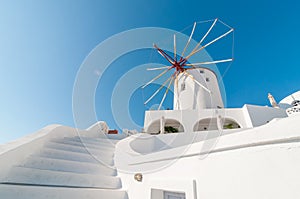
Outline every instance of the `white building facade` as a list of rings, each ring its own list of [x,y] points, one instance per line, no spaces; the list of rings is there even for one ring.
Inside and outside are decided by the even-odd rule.
[[[283,109],[264,106],[245,105],[241,108],[224,108],[224,105],[220,91],[217,77],[215,73],[209,69],[205,68],[189,70],[188,75],[181,74],[178,78],[178,84],[174,84],[174,105],[173,110],[150,110],[145,112],[144,129],[146,133],[157,134],[162,132],[162,123],[166,127],[172,126],[179,131],[177,132],[187,132],[187,133],[199,131],[214,130],[218,129],[218,120],[222,129],[243,128],[251,128],[265,124],[276,118],[287,117],[286,111]]]

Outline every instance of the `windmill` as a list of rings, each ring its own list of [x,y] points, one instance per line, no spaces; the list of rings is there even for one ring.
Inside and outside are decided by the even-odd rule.
[[[174,98],[177,105],[176,109],[180,109],[178,101],[180,97],[179,86],[179,82],[191,81],[205,92],[210,95],[212,94],[212,91],[200,82],[193,72],[193,71],[205,68],[208,65],[223,63],[233,61],[233,57],[225,59],[209,61],[205,61],[194,63],[190,63],[189,60],[190,58],[206,48],[211,45],[232,33],[233,33],[234,29],[217,19],[213,19],[211,24],[209,28],[204,35],[191,52],[186,55],[187,50],[190,44],[194,34],[196,27],[197,23],[196,22],[193,24],[193,28],[181,54],[177,54],[177,47],[176,34],[174,34],[173,39],[173,51],[172,55],[159,47],[155,43],[154,47],[161,56],[166,59],[169,64],[166,66],[146,69],[151,71],[156,70],[162,70],[162,72],[156,76],[144,85],[141,87],[144,88],[155,82],[155,81],[163,76],[168,74],[169,71],[174,71],[162,84],[144,103],[145,105],[149,103],[162,89],[166,87],[165,93],[164,93],[157,110],[160,110],[164,102],[172,84],[174,84]],[[204,40],[205,40],[215,26],[218,21],[227,26],[229,29],[228,31],[218,36],[209,42],[203,45]]]

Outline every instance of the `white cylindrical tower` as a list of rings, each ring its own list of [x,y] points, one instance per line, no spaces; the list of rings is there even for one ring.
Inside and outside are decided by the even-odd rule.
[[[177,84],[175,81],[174,88],[174,97],[173,110],[194,110],[214,108],[219,108],[224,106],[218,83],[216,74],[212,70],[205,68],[198,68],[196,69],[188,70],[180,73],[177,78],[178,78]]]

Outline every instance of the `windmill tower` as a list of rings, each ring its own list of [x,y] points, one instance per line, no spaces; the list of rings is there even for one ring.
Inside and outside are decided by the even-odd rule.
[[[181,73],[178,76],[178,81],[177,85],[174,85],[174,89],[173,110],[197,110],[213,108],[219,108],[224,106],[218,83],[216,74],[209,69],[205,68],[195,69],[189,70],[189,74],[185,75]]]
[[[206,67],[208,65],[233,61],[233,58],[231,58],[213,61],[204,61],[197,63],[189,63],[189,58],[221,39],[232,33],[234,29],[226,25],[229,29],[228,31],[209,42],[204,45],[202,44],[206,37],[207,37],[218,21],[218,19],[215,19],[206,33],[189,54],[185,56],[185,54],[193,36],[196,26],[195,22],[189,38],[181,54],[177,54],[176,41],[176,34],[173,38],[174,42],[174,55],[170,55],[165,51],[154,44],[154,47],[160,55],[162,55],[171,65],[157,68],[150,68],[147,70],[162,70],[162,72],[147,83],[141,88],[144,88],[159,78],[166,74],[169,70],[174,70],[174,73],[162,84],[160,88],[153,93],[154,94],[143,103],[146,104],[150,101],[166,86],[167,88],[162,98],[158,108],[160,110],[171,85],[174,84],[174,89],[173,110],[197,110],[215,108],[222,108],[224,106],[220,92],[217,76],[213,71]]]
[[[172,54],[160,48],[154,44],[154,47],[160,55],[166,59],[169,65],[155,68],[149,68],[146,70],[158,70],[162,72],[145,84],[142,88],[144,88],[163,76],[168,74],[172,71],[171,75],[167,79],[144,103],[145,104],[149,103],[163,88],[166,88],[159,105],[157,111],[152,110],[145,113],[144,128],[146,132],[152,134],[163,133],[171,129],[175,130],[178,132],[193,132],[195,128],[198,129],[199,124],[200,118],[205,119],[203,123],[214,123],[207,126],[220,126],[220,121],[219,117],[212,119],[219,108],[223,108],[224,106],[221,96],[217,77],[213,70],[209,69],[208,65],[214,65],[220,63],[229,62],[233,61],[232,55],[228,59],[212,60],[201,60],[197,63],[191,63],[189,58],[230,34],[233,34],[233,30],[234,29],[217,19],[214,20],[211,20],[212,23],[207,31],[201,39],[192,50],[188,48],[194,33],[196,27],[196,23],[194,23],[190,36],[181,53],[177,53],[176,40],[176,35],[173,36],[174,48]],[[227,31],[209,42],[205,44],[203,44],[205,40],[218,21],[227,27]],[[174,88],[173,105],[173,110],[162,110],[162,106],[169,91],[173,83]]]

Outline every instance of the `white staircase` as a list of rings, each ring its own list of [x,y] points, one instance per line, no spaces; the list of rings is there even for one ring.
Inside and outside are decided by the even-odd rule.
[[[55,138],[45,142],[41,150],[35,152],[17,165],[12,166],[7,174],[0,179],[0,199],[42,199],[46,198],[61,199],[65,199],[69,198],[76,199],[98,199],[102,198],[117,199],[127,199],[127,193],[122,188],[121,180],[117,175],[117,171],[114,167],[114,158],[115,144],[119,141],[114,139],[96,138],[82,137],[72,136],[74,137]]]

